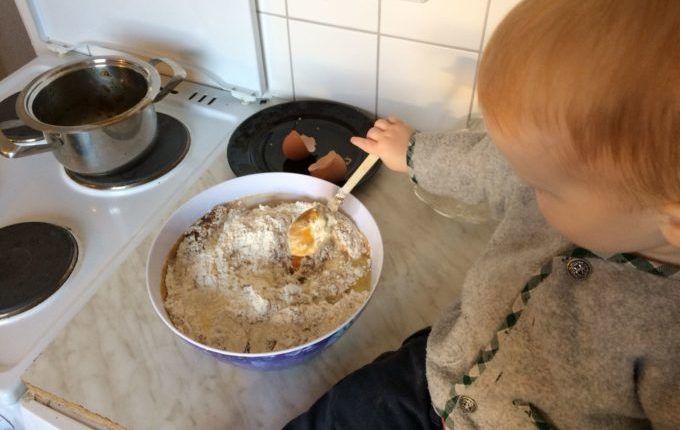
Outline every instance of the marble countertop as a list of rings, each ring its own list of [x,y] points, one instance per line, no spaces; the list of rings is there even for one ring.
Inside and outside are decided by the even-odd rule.
[[[129,257],[25,373],[24,380],[38,399],[98,427],[189,429],[276,429],[306,409],[323,393],[345,375],[370,361],[385,350],[396,348],[409,334],[434,322],[441,310],[458,297],[464,274],[490,237],[493,226],[462,224],[440,216],[416,198],[409,179],[383,167],[370,182],[355,193],[375,217],[383,236],[385,253],[382,277],[373,298],[359,319],[339,341],[310,361],[286,370],[262,372],[233,367],[201,352],[176,337],[155,314],[147,295],[145,284],[145,262],[151,240],[158,228]],[[223,153],[183,198],[182,203],[203,189],[230,178]]]

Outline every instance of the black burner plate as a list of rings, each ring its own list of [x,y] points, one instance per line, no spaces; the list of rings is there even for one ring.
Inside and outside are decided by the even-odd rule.
[[[320,157],[333,150],[349,162],[346,179],[353,173],[368,155],[349,141],[352,136],[364,136],[373,125],[373,121],[354,107],[330,101],[310,100],[290,102],[272,106],[256,113],[241,123],[231,136],[227,149],[227,159],[229,166],[236,176],[267,172],[285,172],[309,174],[308,167]],[[301,133],[315,138],[317,146],[315,154],[302,161],[285,160],[282,150],[282,142],[287,134],[294,129]],[[362,179],[360,185],[368,180],[379,168],[380,162],[376,164]],[[344,179],[338,185],[344,185]]]
[[[116,174],[101,176],[88,176],[65,170],[69,177],[79,184],[90,188],[111,190],[128,188],[149,182],[160,177],[179,164],[188,152],[190,145],[190,135],[187,127],[178,120],[168,115],[161,113],[157,113],[158,123],[158,133],[154,143],[148,154],[130,168]]]
[[[46,299],[59,289],[72,272],[78,258],[78,247],[75,238],[67,229],[51,224],[39,222],[26,222],[0,228],[0,284],[0,318],[8,317],[28,310]]]
[[[6,128],[2,131],[9,139],[19,141],[36,141],[44,139],[43,133],[24,125],[18,127]],[[18,116],[16,113],[16,103],[19,93],[16,93],[0,102],[0,123],[7,121],[18,120]]]

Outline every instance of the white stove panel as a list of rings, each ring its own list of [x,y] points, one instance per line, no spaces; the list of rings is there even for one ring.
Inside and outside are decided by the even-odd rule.
[[[153,224],[170,209],[226,144],[231,133],[240,122],[261,108],[258,104],[243,106],[226,92],[186,82],[177,87],[178,94],[170,95],[156,106],[157,110],[177,118],[187,126],[191,135],[191,146],[184,160],[166,175],[148,184],[127,190],[113,191],[92,190],[73,184],[63,171],[62,167],[50,153],[11,160],[0,158],[0,227],[24,221],[41,221],[54,223],[71,229],[80,244],[78,264],[65,284],[52,296],[37,306],[23,313],[0,321],[0,404],[14,402],[21,373],[94,293],[95,289],[146,235]],[[18,91],[34,76],[66,59],[41,56],[0,83],[0,100]],[[187,100],[195,92],[209,95],[206,99],[218,98],[212,105]]]

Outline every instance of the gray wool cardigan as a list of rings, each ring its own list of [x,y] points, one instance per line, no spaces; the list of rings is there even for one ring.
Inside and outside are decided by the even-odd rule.
[[[605,259],[570,244],[546,223],[538,211],[532,190],[521,184],[485,133],[465,130],[454,133],[417,133],[409,146],[408,162],[412,179],[426,190],[472,204],[488,202],[492,216],[500,221],[485,251],[466,276],[460,301],[451,305],[434,326],[427,347],[427,378],[433,406],[449,429],[680,429],[680,284],[677,266],[656,264],[631,254],[618,254]]]

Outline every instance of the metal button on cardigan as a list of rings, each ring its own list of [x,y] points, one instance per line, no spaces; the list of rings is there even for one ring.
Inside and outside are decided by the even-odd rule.
[[[461,395],[459,399],[459,405],[461,410],[465,413],[470,413],[474,412],[477,408],[477,404],[475,400],[468,396],[462,395]]]
[[[591,274],[592,268],[590,264],[587,260],[579,258],[570,258],[567,263],[567,270],[571,277],[577,280],[585,280]]]

